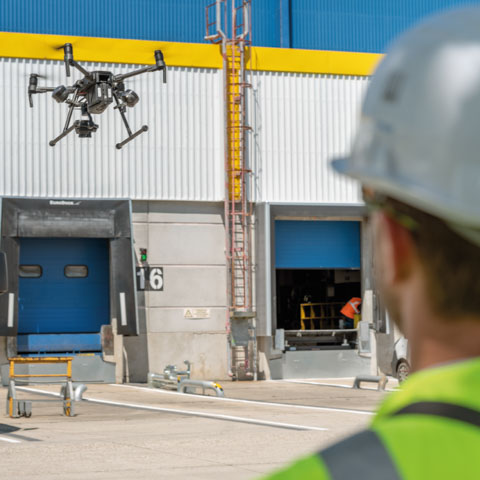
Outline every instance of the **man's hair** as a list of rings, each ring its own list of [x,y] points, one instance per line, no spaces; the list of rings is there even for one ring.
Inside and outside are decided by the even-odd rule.
[[[412,235],[425,271],[428,290],[432,307],[435,311],[443,316],[474,315],[480,315],[480,248],[457,234],[444,222],[438,218],[392,198],[388,198],[386,202],[393,210],[410,218],[416,223],[415,227],[412,231]]]

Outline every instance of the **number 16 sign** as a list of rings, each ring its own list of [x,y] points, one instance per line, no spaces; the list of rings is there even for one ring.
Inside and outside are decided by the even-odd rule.
[[[144,290],[159,291],[163,291],[164,287],[164,276],[163,267],[149,267],[139,266],[136,267],[137,285],[137,290],[143,291]]]

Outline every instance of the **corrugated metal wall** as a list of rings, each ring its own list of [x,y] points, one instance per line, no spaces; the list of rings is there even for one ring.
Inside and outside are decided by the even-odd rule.
[[[1,0],[0,5],[0,31],[101,37],[190,42],[202,43],[205,32],[205,6],[211,2],[204,0],[84,0],[51,0],[47,1],[31,0]]]
[[[251,72],[253,86],[250,102],[250,124],[253,128],[250,138],[251,160],[253,171],[253,195],[256,201],[318,203],[359,203],[359,189],[357,183],[334,173],[329,166],[329,161],[332,157],[346,154],[350,149],[353,134],[357,123],[361,101],[368,81],[367,77],[336,76],[263,72]]]
[[[378,53],[384,52],[389,43],[398,35],[422,19],[434,13],[445,9],[459,6],[480,4],[480,0],[326,0],[288,0],[290,4],[291,26],[291,47],[295,48],[369,52]]]
[[[386,46],[394,37],[419,20],[432,13],[452,6],[479,4],[480,0],[277,0],[252,0],[252,14],[253,44],[257,46],[369,52],[383,52]],[[0,31],[120,38],[202,43],[205,35],[205,7],[214,0],[57,0],[0,0]]]
[[[0,116],[0,195],[17,196],[66,197],[128,197],[136,199],[162,199],[214,201],[223,199],[223,150],[222,71],[188,68],[169,68],[168,83],[163,85],[161,73],[150,73],[126,81],[127,88],[133,88],[141,97],[136,107],[126,112],[133,131],[147,123],[149,130],[118,152],[114,145],[127,136],[119,115],[111,106],[103,115],[93,117],[100,127],[91,139],[80,139],[73,133],[53,147],[48,146],[48,142],[62,131],[67,111],[66,104],[57,104],[49,94],[34,95],[34,109],[28,108],[27,89],[29,74],[34,72],[44,76],[38,84],[55,86],[66,83],[64,67],[62,62],[13,59],[0,59]],[[87,69],[111,70],[120,73],[136,68],[129,66],[84,63]],[[80,78],[75,71],[73,79]]]
[[[93,117],[100,127],[91,139],[81,139],[72,134],[51,148],[47,143],[63,130],[67,109],[65,104],[59,105],[47,94],[33,96],[34,108],[29,108],[26,94],[29,74],[34,71],[44,77],[39,84],[55,86],[66,82],[62,62],[2,59],[0,63],[0,195],[19,196],[102,198],[127,197],[134,199],[207,201],[222,201],[224,189],[223,110],[222,70],[171,68],[168,74],[168,83],[164,86],[159,73],[150,73],[127,81],[127,86],[140,93],[140,103],[126,113],[134,131],[146,123],[150,129],[121,150],[116,150],[115,144],[127,136],[119,116],[112,106],[102,115]],[[266,72],[252,72],[250,77],[254,87],[249,94],[249,122],[253,129],[249,138],[249,154],[253,172],[252,197],[255,201],[319,203],[356,203],[359,199],[356,183],[334,174],[328,164],[330,157],[347,153],[356,124],[361,100],[368,78],[356,77]],[[111,69],[116,72],[124,72],[136,66],[85,64],[90,69]]]
[[[205,34],[205,7],[215,2],[213,0],[86,0],[79,1],[51,0],[47,1],[31,0],[0,0],[0,31],[116,38],[123,38],[182,42],[203,43]],[[255,45],[276,47],[280,46],[279,0],[254,0],[252,4],[252,17],[256,19],[253,25],[253,39]]]

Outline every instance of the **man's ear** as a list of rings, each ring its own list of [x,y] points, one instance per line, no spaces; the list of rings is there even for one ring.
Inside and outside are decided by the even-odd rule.
[[[380,262],[382,270],[382,279],[391,285],[397,284],[402,281],[410,275],[416,250],[414,242],[410,232],[404,227],[398,223],[384,212],[377,212],[374,219],[377,255],[380,255]]]

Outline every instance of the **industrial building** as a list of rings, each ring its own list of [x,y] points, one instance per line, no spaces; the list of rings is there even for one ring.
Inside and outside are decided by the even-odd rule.
[[[0,366],[12,355],[74,354],[78,374],[84,380],[145,382],[148,372],[190,360],[195,378],[303,378],[319,376],[349,376],[374,370],[393,334],[375,295],[372,246],[358,184],[332,173],[328,160],[348,153],[367,79],[391,38],[430,12],[466,2],[426,0],[420,2],[280,0],[224,1],[203,0],[155,1],[38,2],[31,0],[4,0],[0,6],[0,150],[1,248],[8,253],[10,291],[0,298]],[[39,85],[63,85],[80,79],[78,72],[66,79],[62,46],[71,42],[76,60],[89,70],[126,73],[153,62],[153,51],[162,50],[168,71],[167,83],[155,72],[127,80],[128,86],[138,93],[139,103],[126,113],[134,130],[148,124],[149,130],[119,150],[114,146],[127,135],[114,107],[94,118],[99,127],[90,139],[69,135],[52,148],[48,143],[62,130],[68,109],[47,95],[35,96],[32,110],[27,96],[30,74],[38,74]],[[340,331],[340,308],[352,297],[363,298],[362,317],[354,332]]]

